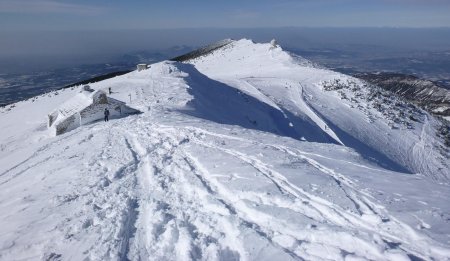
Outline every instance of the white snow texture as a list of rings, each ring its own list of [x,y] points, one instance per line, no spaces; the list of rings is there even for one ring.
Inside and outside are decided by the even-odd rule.
[[[79,92],[79,88],[63,89],[0,109],[0,260],[450,260],[450,195],[448,150],[435,132],[441,123],[431,115],[392,97],[370,98],[374,91],[365,83],[346,75],[320,68],[269,43],[259,44],[243,39],[183,63],[166,61],[150,65],[149,69],[90,84],[94,90],[113,90],[112,97],[143,113],[105,122],[96,121],[55,137],[47,127],[47,115]],[[404,108],[405,120],[397,120],[396,112],[390,104]]]

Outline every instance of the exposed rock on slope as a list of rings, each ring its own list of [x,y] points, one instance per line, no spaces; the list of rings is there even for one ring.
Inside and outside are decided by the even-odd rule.
[[[446,116],[450,116],[450,90],[440,87],[431,81],[421,79],[414,76],[401,74],[389,73],[361,73],[354,76],[379,86],[386,90],[390,91],[395,94],[406,99],[437,115]]]
[[[181,62],[200,57],[201,56],[206,55],[210,53],[215,50],[222,48],[233,42],[235,40],[229,39],[225,39],[212,44],[206,46],[188,53],[171,59],[172,61],[176,61]]]

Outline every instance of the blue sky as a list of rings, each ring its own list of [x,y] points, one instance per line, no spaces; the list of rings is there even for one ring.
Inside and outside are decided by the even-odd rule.
[[[12,31],[21,30],[75,30],[98,29],[154,29],[177,28],[232,27],[273,27],[288,26],[311,27],[450,27],[450,0],[258,0],[208,0],[127,0],[79,0],[75,1],[63,0],[0,0],[0,30]]]

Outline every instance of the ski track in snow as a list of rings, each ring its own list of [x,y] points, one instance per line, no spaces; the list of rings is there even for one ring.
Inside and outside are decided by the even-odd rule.
[[[382,207],[370,200],[370,196],[360,192],[349,178],[321,164],[302,151],[278,145],[265,145],[303,160],[324,174],[331,177],[355,206],[357,213],[351,213],[330,202],[306,192],[292,183],[270,166],[249,155],[235,150],[223,148],[205,141],[199,134],[248,143],[252,141],[231,136],[214,133],[191,127],[182,130],[172,127],[153,124],[136,119],[135,125],[137,132],[130,132],[116,125],[108,131],[108,139],[98,158],[108,160],[88,163],[98,167],[92,169],[92,175],[96,174],[98,168],[107,168],[110,158],[109,151],[118,140],[122,140],[123,148],[129,153],[129,159],[109,176],[98,189],[79,196],[89,198],[104,198],[104,189],[114,183],[121,182],[117,186],[127,188],[119,191],[118,198],[117,205],[109,208],[120,213],[115,221],[107,220],[108,216],[101,205],[90,201],[98,220],[84,220],[80,227],[87,229],[97,223],[101,226],[109,222],[118,222],[118,227],[102,227],[99,241],[105,244],[94,245],[89,251],[91,258],[130,260],[144,259],[150,255],[158,259],[188,260],[195,259],[209,260],[214,259],[256,259],[247,253],[244,242],[248,234],[259,238],[272,248],[279,249],[292,259],[305,259],[326,258],[318,253],[308,253],[315,247],[328,249],[327,255],[334,258],[352,253],[357,256],[368,258],[382,258],[391,253],[390,245],[395,245],[392,256],[405,254],[422,257],[424,253],[434,256],[440,253],[432,247],[429,254],[422,247],[427,240],[418,235],[410,228],[385,212]],[[223,152],[251,166],[274,184],[284,196],[281,198],[254,192],[236,193],[223,186],[201,162],[202,161],[185,150],[192,144]],[[254,202],[276,208],[288,208],[316,224],[307,229],[274,217],[251,207],[243,201]],[[36,155],[31,156],[27,161],[35,160],[25,169],[20,168],[21,164],[3,173],[7,178],[3,183],[8,182],[31,168],[47,162],[48,158],[36,159],[52,146],[43,146]],[[362,230],[378,236],[378,248],[371,246]],[[356,245],[338,244],[342,238],[350,240]],[[67,238],[77,237],[75,233],[68,233]],[[418,242],[411,245],[398,242]],[[318,225],[324,226],[323,230],[316,229]]]
[[[280,204],[269,197],[260,194],[246,199],[251,201],[256,196],[258,201],[277,207],[290,207],[300,214],[320,223],[328,223],[345,228],[350,228],[354,231],[367,231],[379,236],[380,243],[385,245],[386,250],[374,249],[366,245],[366,249],[358,249],[352,248],[345,244],[341,246],[333,244],[322,238],[322,232],[315,234],[313,230],[306,233],[301,229],[288,224],[280,226],[273,225],[270,217],[241,203],[242,197],[234,194],[212,178],[209,170],[202,166],[199,160],[187,153],[182,156],[188,165],[188,170],[194,173],[198,178],[206,193],[214,195],[216,201],[228,210],[229,214],[236,215],[238,220],[233,226],[244,226],[252,228],[259,235],[265,238],[273,247],[280,248],[292,257],[297,258],[306,258],[302,255],[302,244],[318,244],[330,248],[334,248],[338,252],[356,253],[366,258],[389,256],[390,245],[395,246],[392,256],[399,255],[395,250],[400,249],[411,257],[420,256],[427,251],[422,246],[427,240],[415,232],[408,226],[386,213],[383,207],[369,200],[369,195],[360,192],[354,187],[353,182],[344,176],[306,156],[299,151],[295,152],[284,147],[273,146],[277,149],[305,160],[323,173],[333,178],[337,184],[354,204],[358,213],[350,213],[336,205],[321,198],[310,195],[303,190],[290,183],[282,174],[250,156],[233,150],[225,149],[196,140],[194,136],[194,143],[209,148],[227,153],[248,164],[264,175],[272,182],[287,196],[300,206],[294,206],[286,202]],[[277,243],[277,238],[294,238],[297,242],[294,246]],[[369,244],[350,234],[351,239],[360,243],[359,247]],[[439,254],[442,249],[436,249],[432,248],[428,254],[433,255]],[[243,258],[245,254],[242,245],[238,255]],[[308,234],[315,240],[309,241],[303,234]],[[404,245],[398,242],[416,242],[410,245]],[[165,157],[173,157],[171,153],[164,152]],[[192,137],[183,139],[192,141]],[[240,235],[235,230],[234,235]],[[197,214],[203,212],[196,210]],[[277,222],[283,223],[281,219]]]
[[[344,227],[355,227],[355,230],[364,229],[373,230],[372,233],[379,233],[389,239],[388,243],[392,240],[397,241],[399,236],[405,232],[404,229],[413,235],[407,235],[417,240],[418,236],[407,226],[395,220],[393,224],[389,224],[384,228],[376,225],[382,223],[391,222],[391,218],[382,216],[375,211],[375,208],[380,210],[383,208],[367,200],[366,196],[357,196],[353,187],[351,186],[352,182],[343,176],[320,164],[316,161],[301,154],[295,154],[285,148],[280,149],[299,158],[306,159],[306,161],[322,172],[332,177],[340,188],[344,191],[346,195],[355,205],[358,212],[359,216],[355,217],[331,203],[324,200],[307,194],[306,192],[292,184],[280,174],[263,163],[247,155],[229,150],[222,150],[246,162],[268,177],[279,189],[291,195],[303,203],[313,208],[311,212],[315,212],[319,214],[320,218],[316,216],[309,216],[312,220],[316,220],[320,219],[328,221]],[[412,249],[416,248],[420,253],[420,245],[415,245]],[[394,233],[399,231],[399,235],[393,235],[390,231],[391,228]],[[343,183],[352,190],[348,190],[341,185]],[[211,148],[219,149],[217,146]],[[407,241],[412,238],[406,238]],[[368,221],[366,225],[364,221]]]
[[[358,191],[351,180],[307,156],[301,151],[271,144],[273,148],[305,160],[322,173],[331,177],[355,206],[356,213],[349,212],[319,197],[311,195],[291,183],[281,174],[269,166],[246,154],[212,145],[195,137],[166,126],[153,126],[148,128],[149,124],[142,124],[141,133],[129,134],[131,142],[127,144],[138,164],[137,170],[142,191],[152,191],[152,200],[139,199],[139,213],[146,213],[138,219],[146,226],[141,229],[143,234],[136,235],[131,245],[131,258],[144,258],[145,254],[152,253],[157,258],[171,257],[178,260],[220,258],[234,256],[244,260],[248,259],[243,243],[238,241],[242,232],[236,229],[243,227],[267,241],[272,247],[280,249],[294,259],[309,258],[304,252],[305,246],[318,244],[329,249],[334,249],[334,253],[351,253],[367,258],[402,255],[401,253],[419,257],[425,253],[434,256],[446,251],[438,248],[423,249],[423,245],[429,246],[428,239],[421,236],[408,226],[388,214],[383,207],[370,200],[370,195]],[[182,148],[192,143],[226,153],[250,165],[269,179],[289,199],[281,200],[274,200],[269,196],[259,193],[251,196],[235,194],[217,181],[198,159]],[[349,246],[345,241],[343,245],[327,240],[331,232],[315,231],[315,227],[305,230],[277,219],[275,225],[272,217],[248,206],[242,199],[261,202],[274,207],[288,207],[311,220],[323,224],[330,224],[354,232],[349,234],[343,231],[337,234],[338,237],[348,237],[358,243],[356,248]],[[380,249],[372,247],[361,231],[376,235]],[[219,223],[221,228],[232,229],[226,233],[233,238],[222,238],[216,228]],[[290,238],[289,245],[284,242],[285,238]],[[145,251],[141,250],[140,244],[144,244]],[[399,242],[410,242],[413,244],[403,244]],[[144,147],[149,144],[154,144],[149,148]],[[191,180],[196,180],[194,188]],[[291,239],[297,243],[292,244]],[[356,235],[361,234],[361,238]]]
[[[245,243],[248,237],[257,237],[265,243],[267,248],[278,249],[292,259],[311,259],[351,255],[379,259],[390,255],[400,257],[405,254],[421,257],[425,254],[435,256],[442,250],[433,248],[423,249],[431,243],[404,224],[388,214],[382,207],[369,199],[370,195],[359,192],[351,180],[318,162],[299,150],[278,145],[261,144],[306,161],[323,174],[331,177],[354,205],[357,212],[352,213],[322,198],[310,194],[293,184],[281,173],[252,156],[233,149],[224,148],[208,141],[207,136],[216,134],[197,128],[193,135],[191,127],[184,129],[154,124],[138,119],[133,123],[138,132],[131,132],[116,125],[108,131],[110,135],[98,157],[100,161],[88,163],[93,167],[91,176],[96,174],[98,168],[108,168],[110,157],[117,153],[110,150],[113,144],[122,139],[120,148],[128,154],[127,159],[119,168],[107,175],[107,180],[100,179],[101,185],[79,197],[87,199],[97,218],[84,220],[80,227],[86,229],[99,225],[101,230],[99,241],[104,243],[92,246],[89,251],[91,258],[130,260],[144,259],[150,255],[157,259],[190,260],[232,259],[253,260],[261,257],[249,256]],[[199,146],[225,153],[250,166],[263,175],[279,189],[281,197],[248,191],[241,193],[230,190],[213,176],[214,171],[207,168],[188,149],[193,146]],[[314,225],[305,228],[274,217],[251,206],[250,201],[276,208],[287,208],[308,219]],[[118,201],[107,201],[118,205],[106,207],[97,202],[104,200],[106,189],[116,182]],[[121,213],[111,221],[103,209]],[[311,250],[316,247],[328,249],[325,256]],[[235,140],[236,136],[218,135],[223,140]],[[372,246],[367,234],[373,234],[377,247]],[[119,223],[116,227],[103,226],[110,222]],[[71,232],[65,237],[76,238],[78,234]],[[102,199],[90,202],[91,198]],[[347,240],[351,240],[354,245],[348,244]],[[414,244],[403,244],[399,242],[409,242]],[[37,166],[45,161],[37,161]]]

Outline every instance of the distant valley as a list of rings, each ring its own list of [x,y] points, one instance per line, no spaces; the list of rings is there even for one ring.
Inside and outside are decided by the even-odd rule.
[[[116,57],[109,63],[85,64],[72,67],[65,67],[52,70],[22,73],[0,73],[0,106],[4,106],[15,102],[33,97],[37,95],[59,89],[76,83],[107,74],[131,70],[135,69],[136,64],[141,63],[152,63],[164,60],[193,50],[193,47],[183,46],[175,46],[168,49],[160,51],[143,51],[130,53]]]

